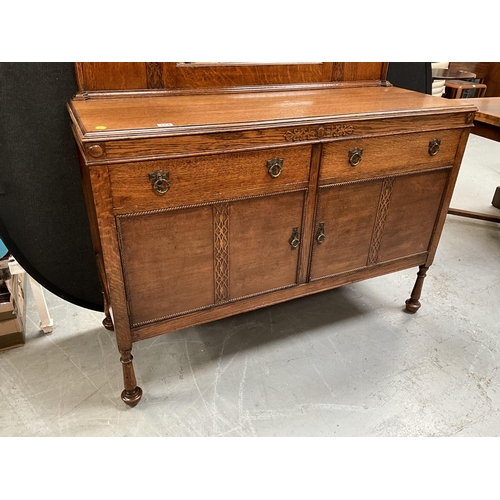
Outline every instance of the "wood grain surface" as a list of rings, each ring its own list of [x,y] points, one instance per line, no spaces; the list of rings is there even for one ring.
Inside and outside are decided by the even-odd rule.
[[[190,88],[208,87],[229,85],[233,86],[328,82],[332,81],[385,80],[387,73],[388,64],[379,62],[354,63],[350,62],[275,63],[258,63],[162,62],[80,62],[75,64],[78,88],[82,91],[103,90]]]
[[[269,92],[199,95],[184,95],[164,97],[151,97],[75,100],[70,104],[78,118],[83,135],[104,136],[114,131],[127,131],[130,139],[142,130],[152,130],[159,134],[169,134],[186,127],[207,129],[210,125],[239,124],[301,120],[318,117],[345,118],[349,116],[358,117],[369,114],[372,119],[376,116],[410,115],[454,112],[458,110],[473,111],[474,107],[466,102],[456,103],[443,99],[394,87],[368,87],[364,88]]]
[[[261,151],[215,155],[158,161],[147,161],[136,164],[127,164],[113,165],[109,168],[114,208],[141,206],[151,208],[162,208],[208,202],[249,195],[307,187],[310,167],[311,145],[291,148],[278,148]],[[163,170],[169,173],[170,190],[162,196],[155,192],[147,175],[158,170]],[[267,162],[275,158],[283,160],[282,170],[278,177],[274,178],[270,176]]]
[[[321,183],[349,181],[375,176],[389,175],[394,172],[401,173],[421,169],[433,168],[441,166],[452,165],[457,151],[461,129],[417,134],[395,135],[377,138],[362,138],[330,143],[324,147],[323,158],[320,175]],[[349,162],[349,151],[357,147],[363,149],[361,162],[354,167]],[[440,149],[437,154],[432,157],[429,153],[429,143],[435,139],[441,140]]]
[[[67,105],[79,150],[94,247],[102,256],[104,275],[123,365],[125,390],[121,397],[128,405],[136,405],[143,393],[136,383],[131,354],[132,342],[414,266],[422,267],[407,306],[410,312],[417,311],[425,273],[433,261],[476,108],[469,102],[454,102],[373,82],[374,74],[384,78],[385,64],[334,63],[313,65],[303,79],[338,81],[373,79],[365,86],[359,81],[351,88],[282,89],[265,87],[293,76],[296,68],[245,67],[234,65],[222,76],[220,66],[207,64],[141,63],[130,68],[89,63],[77,66],[83,88],[102,89],[103,81],[130,90],[132,82],[149,90],[120,96],[119,92],[100,97],[83,93]],[[240,88],[196,92],[196,85],[220,85],[247,78],[266,83],[257,91]],[[173,89],[178,84],[191,89],[153,95],[150,89]],[[363,151],[359,164],[349,159],[356,147]],[[431,155],[430,142],[440,140],[439,151]],[[154,188],[158,174],[164,179]],[[270,171],[274,161],[281,165]]]

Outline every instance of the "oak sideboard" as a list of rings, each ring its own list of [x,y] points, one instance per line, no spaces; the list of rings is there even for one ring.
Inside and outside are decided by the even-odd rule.
[[[99,273],[103,286],[107,316],[103,324],[115,331],[124,374],[123,401],[133,407],[141,398],[132,362],[133,342],[411,267],[418,268],[417,280],[405,307],[410,312],[417,312],[423,281],[435,255],[475,111],[473,106],[398,88],[383,79],[384,65],[379,79],[167,88],[82,90],[67,104],[78,149],[83,185]]]

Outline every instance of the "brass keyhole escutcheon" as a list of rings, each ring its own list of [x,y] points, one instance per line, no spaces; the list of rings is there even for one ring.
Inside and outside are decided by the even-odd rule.
[[[322,244],[325,240],[324,222],[320,222],[319,225],[317,233],[316,238],[318,244]]]
[[[361,161],[362,160],[363,148],[361,148],[357,147],[349,151],[349,163],[354,167],[358,165]]]
[[[275,178],[279,177],[281,175],[283,168],[283,161],[285,160],[278,158],[274,158],[267,161],[267,166],[270,177]]]
[[[152,183],[153,190],[158,194],[163,195],[167,193],[170,189],[169,176],[169,172],[161,170],[156,171],[148,174],[148,178]]]
[[[298,227],[294,227],[292,230],[292,234],[290,239],[289,242],[292,250],[294,250],[299,246],[300,242],[299,238]]]
[[[432,156],[436,155],[439,151],[440,150],[441,140],[439,139],[435,139],[429,142],[429,154]]]

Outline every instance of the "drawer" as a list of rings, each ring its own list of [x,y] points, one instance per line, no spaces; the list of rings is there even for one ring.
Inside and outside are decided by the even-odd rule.
[[[390,175],[422,169],[453,165],[461,133],[461,129],[440,131],[369,138],[352,139],[329,143],[324,146],[320,175],[321,184],[349,181],[372,177]],[[440,141],[439,147],[430,153],[430,143],[435,140]],[[360,158],[356,153],[356,148],[362,150]]]
[[[108,166],[114,207],[118,209],[137,206],[160,208],[202,203],[257,194],[307,187],[309,178],[311,147],[307,146],[278,148],[239,153],[233,153],[181,158],[157,161],[149,161]]]

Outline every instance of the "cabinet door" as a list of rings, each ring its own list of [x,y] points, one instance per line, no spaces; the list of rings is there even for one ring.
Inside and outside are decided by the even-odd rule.
[[[131,326],[138,326],[203,309],[235,299],[295,285],[297,281],[305,191],[292,192],[177,209],[169,209],[117,216],[121,255]]]
[[[212,206],[159,211],[155,213],[140,213],[117,217],[122,260],[131,325],[139,325],[212,305],[214,301],[214,277],[213,260],[214,248]]]
[[[320,187],[318,201],[310,279],[317,279],[427,252],[441,209],[450,169],[442,169],[358,182]]]
[[[430,243],[441,207],[443,197],[447,184],[450,168],[397,177],[394,180],[388,201],[387,216],[381,229],[380,246],[376,255],[377,262],[382,262],[420,253],[427,251]]]
[[[245,199],[229,204],[229,298],[233,299],[294,285],[297,281],[299,257],[301,250],[301,238],[305,191]]]
[[[320,187],[314,237],[310,279],[316,279],[366,266],[383,180],[376,180],[349,184]]]

